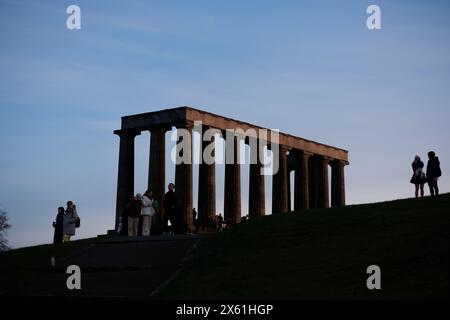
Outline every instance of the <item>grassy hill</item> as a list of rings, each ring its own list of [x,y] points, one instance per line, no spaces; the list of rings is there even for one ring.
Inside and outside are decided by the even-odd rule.
[[[214,235],[202,240],[184,270],[173,282],[160,293],[159,298],[269,298],[292,299],[371,299],[450,298],[450,193],[434,198],[410,199],[340,208],[310,210],[287,214],[279,214],[253,219],[225,232]],[[381,290],[368,290],[366,286],[366,267],[376,264],[381,268]]]
[[[434,198],[412,199],[328,209],[316,209],[287,214],[278,214],[259,218],[244,222],[230,230],[204,237],[177,278],[161,291],[157,298],[170,299],[174,298],[191,299],[199,298],[220,299],[258,298],[301,299],[367,299],[450,298],[450,193]],[[47,272],[50,257],[54,256],[57,262],[101,240],[94,238],[56,245],[44,245],[20,249],[0,254],[0,294],[26,293],[27,285]],[[376,264],[381,268],[381,290],[369,291],[366,286],[366,267]]]
[[[88,238],[54,245],[52,244],[47,244],[28,247],[12,250],[0,253],[0,296],[3,294],[26,294],[25,288],[30,283],[44,274],[49,269],[51,256],[55,258],[57,266],[60,260],[82,250],[92,244],[100,240],[99,238]]]

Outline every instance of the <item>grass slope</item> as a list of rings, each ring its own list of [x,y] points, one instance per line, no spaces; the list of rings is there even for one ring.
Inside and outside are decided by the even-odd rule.
[[[166,288],[160,293],[160,298],[207,298],[214,299],[239,298],[322,299],[381,299],[450,298],[450,194],[445,194],[436,198],[410,199],[340,208],[310,210],[288,214],[278,214],[259,218],[243,223],[228,231],[213,235],[201,241],[183,272]],[[366,286],[366,267],[374,264],[381,267],[381,290],[368,290]]]
[[[88,238],[54,245],[48,244],[22,248],[0,253],[0,294],[26,294],[26,288],[30,282],[41,276],[43,272],[50,267],[50,260],[52,256],[55,258],[56,266],[58,266],[58,261],[75,253],[85,248],[99,240],[99,238]]]

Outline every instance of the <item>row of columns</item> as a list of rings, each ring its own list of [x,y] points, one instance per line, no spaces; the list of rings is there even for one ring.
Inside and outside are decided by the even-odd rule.
[[[272,213],[281,213],[291,211],[290,202],[290,171],[288,164],[287,151],[294,160],[295,181],[294,186],[294,210],[313,208],[329,208],[328,166],[331,165],[331,207],[345,206],[345,193],[344,170],[346,162],[312,154],[299,150],[289,150],[287,146],[280,145],[278,154],[279,170],[273,176],[272,199]],[[129,130],[119,130],[114,132],[120,136],[118,179],[116,215],[116,227],[121,213],[134,194],[134,139],[140,132]],[[241,190],[239,152],[239,138],[226,139],[226,147],[228,151],[233,149],[233,164],[225,163],[224,216],[236,223],[240,222],[241,214]],[[151,129],[148,185],[152,187],[156,198],[163,210],[162,202],[165,189],[165,134],[168,128],[159,127]],[[190,159],[190,163],[177,164],[175,171],[175,183],[177,196],[182,206],[184,220],[191,228],[193,224],[192,205],[193,168],[192,163],[192,139],[183,143],[186,148],[177,150],[180,156]],[[198,207],[199,225],[206,227],[210,218],[216,214],[215,164],[208,164],[203,161],[199,166]],[[264,146],[261,141],[250,145],[256,146],[256,152],[250,152],[251,159],[249,181],[249,215],[252,217],[265,215],[265,192],[264,177],[261,173],[263,166],[260,155],[264,152]],[[176,126],[188,130],[192,138],[192,125]],[[202,152],[211,142],[202,141]],[[179,143],[183,137],[177,134]],[[182,151],[189,154],[182,155]]]

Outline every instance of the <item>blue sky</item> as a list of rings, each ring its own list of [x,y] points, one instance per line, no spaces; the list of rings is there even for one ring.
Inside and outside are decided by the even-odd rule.
[[[440,158],[444,175],[439,182],[442,192],[449,192],[450,131],[449,122],[450,74],[450,3],[443,1],[216,1],[0,1],[0,207],[8,212],[13,226],[7,235],[13,247],[50,242],[52,237],[51,223],[58,207],[70,199],[77,203],[83,223],[77,238],[97,235],[112,227],[114,219],[118,147],[118,138],[111,133],[120,127],[120,116],[187,105],[347,149],[351,164],[346,169],[347,203],[362,203],[413,196],[410,163],[416,153],[425,158],[427,150],[435,150]],[[144,191],[147,177],[149,134],[145,133],[136,140],[136,189]],[[366,27],[366,9],[369,4],[379,4],[382,15],[382,30],[369,31]],[[82,29],[70,31],[66,27],[66,9],[72,3],[81,7]],[[247,206],[248,170],[244,166],[242,173],[244,215]],[[222,211],[222,169],[218,168],[218,212]],[[173,180],[173,167],[168,163],[167,181]],[[270,180],[267,180],[267,205],[270,209]]]

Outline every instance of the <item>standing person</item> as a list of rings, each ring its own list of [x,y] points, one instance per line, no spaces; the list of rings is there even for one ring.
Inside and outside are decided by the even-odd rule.
[[[63,242],[65,242],[70,241],[71,237],[71,236],[75,235],[76,225],[79,220],[79,216],[78,216],[75,204],[74,205],[72,201],[68,201],[67,203],[67,207],[65,211],[64,219],[63,224]]]
[[[58,213],[57,211],[56,221],[53,222],[54,231],[54,235],[53,242],[54,244],[63,242],[63,234],[64,214],[64,208],[62,207],[58,207]]]
[[[155,209],[153,203],[154,199],[153,198],[153,193],[151,189],[148,189],[144,194],[144,195],[141,200],[142,202],[142,208],[141,213],[143,222],[142,223],[142,235],[145,236],[149,236],[151,231],[152,222],[153,216],[155,213]]]
[[[193,221],[193,225],[195,229],[195,232],[198,232],[200,228],[198,214],[195,208],[194,207],[192,211]]]
[[[141,194],[137,193],[133,198],[128,205],[125,210],[127,216],[128,226],[127,225],[128,236],[137,236],[138,234],[138,230],[139,220],[141,213],[142,205],[141,198],[142,198]]]
[[[438,157],[436,156],[434,151],[430,151],[429,153],[428,151],[428,157],[429,159],[427,165],[427,170],[426,175],[428,179],[428,183],[430,190],[431,197],[432,196],[437,195],[439,194],[438,183],[437,185],[438,179],[442,174],[440,167],[440,163]]]
[[[169,219],[170,221],[173,233],[175,231],[175,227],[178,223],[176,220],[177,216],[178,204],[178,199],[174,190],[176,186],[172,183],[169,183],[168,188],[168,192],[164,196],[163,203],[165,212],[164,210],[163,228],[165,233],[171,233],[168,224]]]
[[[222,214],[219,213],[218,217],[217,218],[218,229],[220,232],[223,228],[223,218]]]
[[[419,192],[419,187],[420,189],[420,194],[422,198],[424,195],[424,185],[426,181],[426,177],[424,171],[423,173],[424,164],[418,155],[416,155],[414,160],[411,165],[412,166],[413,174],[412,178],[411,178],[410,182],[415,185],[415,197],[418,198]]]

